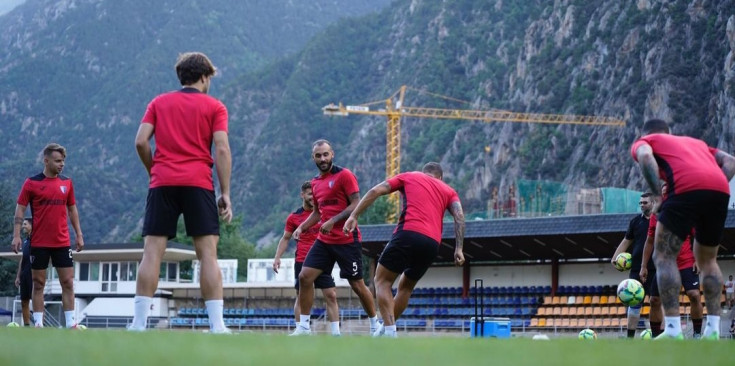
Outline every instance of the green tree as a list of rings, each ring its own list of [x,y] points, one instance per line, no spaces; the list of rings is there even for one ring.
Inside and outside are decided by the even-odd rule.
[[[0,295],[5,296],[15,296],[18,292],[14,284],[18,263],[17,261],[6,259],[0,259]],[[14,217],[15,207],[14,201],[9,197],[12,197],[12,190],[4,183],[0,183],[0,211],[3,217]],[[13,220],[0,220],[0,243],[10,243],[12,239]]]

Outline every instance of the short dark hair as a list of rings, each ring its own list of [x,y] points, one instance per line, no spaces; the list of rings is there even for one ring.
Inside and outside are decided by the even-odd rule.
[[[22,220],[25,221],[27,221],[32,224],[32,217],[26,217]]]
[[[424,165],[422,169],[422,172],[426,173],[431,174],[439,178],[443,177],[443,170],[440,164],[435,162],[429,162]]]
[[[324,139],[317,139],[319,140],[314,141],[312,145],[312,149],[315,147],[320,146],[326,144],[330,146],[330,148],[332,147],[331,143],[328,140]]]
[[[648,192],[646,192],[640,195],[641,198],[647,198],[652,196],[652,193]]]
[[[194,84],[204,76],[212,76],[216,74],[216,69],[210,60],[205,54],[198,52],[188,52],[179,55],[175,67],[178,78],[182,86]]]
[[[311,181],[306,181],[302,183],[301,187],[301,191],[302,193],[306,191],[307,190],[312,188],[311,185]]]
[[[43,156],[46,157],[50,157],[53,152],[59,152],[65,159],[66,155],[66,151],[64,147],[57,143],[50,143],[45,146],[45,147],[43,151]]]
[[[645,122],[642,129],[642,133],[645,135],[656,133],[671,133],[668,124],[664,121],[660,119],[650,119]]]

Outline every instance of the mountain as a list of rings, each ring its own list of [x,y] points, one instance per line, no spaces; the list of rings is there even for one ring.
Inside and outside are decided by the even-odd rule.
[[[329,103],[356,104],[385,99],[403,84],[470,102],[459,104],[414,91],[406,96],[406,105],[443,108],[484,109],[611,116],[626,120],[625,128],[455,121],[407,118],[402,121],[402,170],[418,169],[425,161],[440,161],[446,169],[445,179],[458,190],[468,213],[485,212],[494,187],[502,194],[521,179],[559,182],[575,189],[609,187],[644,190],[644,182],[627,151],[645,119],[656,117],[671,121],[674,132],[701,138],[710,144],[732,152],[735,109],[735,3],[731,1],[595,1],[450,1],[397,1],[379,14],[341,21],[315,37],[300,53],[242,78],[243,88],[227,89],[223,96],[235,117],[232,123],[242,127],[237,146],[247,158],[239,161],[237,166],[244,179],[238,180],[237,201],[249,214],[244,223],[252,238],[280,231],[280,220],[297,202],[297,184],[317,172],[308,157],[312,140],[326,138],[334,142],[337,163],[355,170],[363,192],[384,178],[385,118],[352,116],[343,118],[321,116],[321,107]]]
[[[0,172],[17,182],[39,168],[34,155],[47,140],[56,139],[71,148],[67,171],[77,182],[86,234],[93,230],[102,242],[128,237],[138,229],[145,195],[145,177],[132,148],[132,138],[146,102],[157,93],[178,87],[170,69],[177,52],[194,47],[209,53],[222,72],[212,92],[229,107],[233,161],[233,201],[249,239],[269,243],[282,231],[284,216],[298,204],[298,184],[317,173],[309,157],[311,141],[325,137],[334,143],[337,163],[355,171],[363,193],[384,178],[385,119],[376,117],[325,117],[320,108],[329,103],[355,104],[384,100],[404,84],[412,87],[404,104],[413,106],[613,116],[627,121],[624,128],[516,123],[494,123],[406,118],[402,122],[402,169],[412,171],[431,159],[443,163],[446,181],[457,189],[469,214],[485,212],[494,188],[502,195],[522,180],[555,182],[574,188],[615,187],[642,190],[645,185],[627,150],[645,119],[655,117],[671,121],[674,133],[702,138],[711,145],[733,153],[735,111],[735,0],[607,1],[402,0],[374,5],[355,1],[349,14],[345,2],[249,2],[241,5],[215,1],[203,8],[196,2],[29,1],[0,19],[0,41],[7,52],[0,55],[0,85],[6,92],[0,95],[0,136],[8,144],[0,162]],[[290,13],[292,28],[273,26],[273,19],[282,19]],[[467,103],[441,99],[427,92],[449,96]],[[244,14],[254,14],[248,23],[240,21]]]
[[[326,26],[340,19],[376,11],[387,4],[388,0],[244,1],[197,1],[29,0],[0,18],[0,90],[0,137],[5,143],[5,150],[0,159],[0,172],[18,189],[24,178],[41,170],[39,152],[47,142],[56,141],[67,147],[69,152],[65,173],[74,178],[84,232],[88,242],[106,242],[126,239],[138,231],[145,201],[146,177],[132,146],[135,132],[146,105],[156,94],[180,87],[172,69],[178,53],[193,50],[206,52],[219,68],[220,77],[213,82],[212,95],[219,96],[222,88],[243,73],[266,65],[275,60],[300,51],[307,41]]]

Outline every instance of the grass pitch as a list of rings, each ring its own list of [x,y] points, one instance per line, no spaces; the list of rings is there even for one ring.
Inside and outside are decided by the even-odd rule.
[[[708,365],[733,365],[735,342],[724,339],[717,341],[653,341],[618,339],[602,339],[587,341],[570,338],[553,339],[549,341],[533,340],[526,338],[498,339],[474,339],[454,337],[407,337],[395,339],[376,339],[365,336],[345,336],[338,338],[328,336],[290,337],[283,335],[256,333],[245,333],[233,335],[217,335],[184,331],[151,331],[144,333],[131,333],[119,330],[96,330],[79,331],[60,329],[0,328],[0,365],[72,365],[81,366],[115,365],[138,366],[149,365],[162,366],[185,365],[334,365],[345,366],[368,365],[372,366],[395,365],[565,365]]]

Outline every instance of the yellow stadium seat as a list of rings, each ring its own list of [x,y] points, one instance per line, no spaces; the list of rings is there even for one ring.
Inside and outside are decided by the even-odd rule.
[[[540,318],[538,321],[538,326],[541,327],[545,327],[546,325],[546,319],[544,318]]]
[[[650,306],[646,305],[647,306],[643,306],[641,310],[641,315],[645,315],[643,316],[649,315],[650,311]]]
[[[588,295],[586,296],[584,296],[583,304],[591,304],[592,302],[592,297]]]
[[[607,304],[608,302],[608,296],[601,296],[599,300],[600,302],[600,304]]]
[[[561,297],[559,296],[554,296],[552,299],[552,300],[551,304],[555,305],[559,305],[560,303],[560,301]]]

